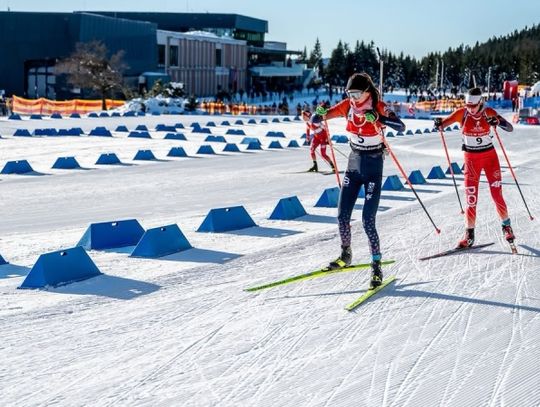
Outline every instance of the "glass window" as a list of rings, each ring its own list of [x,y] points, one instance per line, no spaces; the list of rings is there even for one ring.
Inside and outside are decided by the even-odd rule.
[[[173,45],[169,47],[169,62],[170,66],[178,67],[178,60],[179,50],[178,46],[175,46]]]
[[[158,66],[164,66],[165,64],[165,45],[159,44],[158,45]]]
[[[215,52],[215,63],[216,67],[221,67],[222,65],[222,50],[220,49],[216,49]]]

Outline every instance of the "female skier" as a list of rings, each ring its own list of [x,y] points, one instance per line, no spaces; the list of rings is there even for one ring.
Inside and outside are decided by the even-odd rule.
[[[492,142],[491,126],[498,126],[509,132],[513,131],[513,126],[493,109],[485,106],[481,90],[477,88],[471,88],[466,96],[466,104],[464,108],[460,108],[444,119],[438,118],[434,120],[436,128],[441,129],[455,122],[460,123],[462,135],[465,167],[465,190],[467,206],[466,215],[466,230],[464,238],[458,242],[458,248],[465,248],[473,246],[475,237],[474,231],[475,227],[479,180],[482,170],[484,170],[490,189],[491,195],[502,223],[502,228],[505,239],[513,246],[515,238],[508,215],[507,207],[502,194],[502,180],[499,161],[496,151]]]
[[[310,155],[313,162],[313,166],[307,172],[318,172],[318,166],[316,156],[316,150],[320,145],[320,155],[330,166],[333,172],[334,170],[334,165],[331,159],[326,152],[326,148],[329,143],[328,135],[329,135],[327,130],[323,122],[314,123],[310,121],[311,116],[311,112],[307,111],[302,112],[302,117],[306,124],[306,140],[310,145]],[[326,114],[328,106],[324,103],[321,103],[315,110],[316,114],[322,115]]]
[[[346,86],[347,98],[330,108],[325,115],[314,114],[311,122],[317,122],[338,117],[343,117],[347,119],[346,129],[350,135],[350,142],[351,152],[349,156],[348,166],[343,179],[338,208],[338,224],[341,241],[341,255],[329,265],[329,269],[336,269],[350,265],[352,260],[350,218],[362,184],[365,188],[365,199],[362,215],[363,227],[368,238],[372,257],[372,275],[370,285],[370,290],[382,284],[381,255],[379,238],[376,228],[376,215],[380,199],[383,168],[383,157],[384,147],[382,131],[387,125],[398,131],[404,131],[405,125],[394,113],[387,109],[386,104],[380,100],[380,94],[367,73],[355,73],[350,77]]]

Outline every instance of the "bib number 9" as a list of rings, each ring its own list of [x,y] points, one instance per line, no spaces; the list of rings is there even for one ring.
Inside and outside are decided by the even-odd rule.
[[[480,145],[483,143],[483,139],[481,137],[477,137],[476,140],[477,144]]]

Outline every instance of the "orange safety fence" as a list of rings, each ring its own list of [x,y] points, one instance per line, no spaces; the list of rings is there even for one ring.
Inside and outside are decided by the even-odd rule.
[[[32,114],[49,115],[56,113],[67,115],[74,113],[84,114],[87,113],[102,110],[102,100],[85,100],[77,99],[66,101],[55,101],[42,98],[36,99],[34,100],[22,98],[17,96],[13,96],[13,101],[12,110],[14,113],[30,115]],[[107,99],[106,102],[107,109],[118,107],[124,105],[125,101]]]

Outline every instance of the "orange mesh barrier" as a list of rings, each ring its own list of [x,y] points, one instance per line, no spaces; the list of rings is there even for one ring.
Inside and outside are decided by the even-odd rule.
[[[21,98],[22,97],[13,96],[13,105],[12,109],[14,113],[30,115],[33,114],[50,115],[54,113],[57,113],[66,115],[74,113],[84,114],[95,111],[100,111],[102,106],[102,100],[84,100],[76,99],[68,101],[54,101],[43,98],[33,100]],[[124,105],[125,101],[107,99],[106,102],[107,109],[118,107]]]

